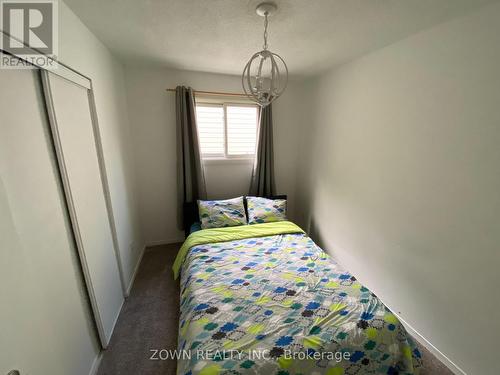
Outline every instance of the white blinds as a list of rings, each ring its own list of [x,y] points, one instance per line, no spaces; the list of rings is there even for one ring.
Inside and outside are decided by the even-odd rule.
[[[196,109],[197,123],[201,152],[203,157],[227,157],[250,156],[255,154],[256,141],[258,117],[258,109],[256,105],[211,104],[197,104]]]
[[[203,156],[224,156],[224,109],[222,105],[196,105],[196,111],[197,123],[201,152]]]
[[[254,106],[227,106],[227,138],[228,146],[227,151],[228,155],[253,155],[255,152],[257,125],[257,108]]]

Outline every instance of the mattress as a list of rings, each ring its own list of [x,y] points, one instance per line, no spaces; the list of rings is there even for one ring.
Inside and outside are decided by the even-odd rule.
[[[272,223],[258,236],[244,225],[238,234],[233,227],[221,242],[219,236],[205,235],[203,230],[191,234],[191,240],[178,262],[181,272],[180,289],[179,354],[177,374],[280,374],[326,374],[330,375],[353,374],[418,374],[421,363],[421,356],[415,344],[395,315],[367,288],[360,284],[357,278],[333,260],[307,236],[302,231],[273,231],[273,224],[283,227],[284,223]]]

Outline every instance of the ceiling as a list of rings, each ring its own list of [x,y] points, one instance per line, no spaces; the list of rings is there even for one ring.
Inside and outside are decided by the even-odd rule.
[[[262,1],[256,0],[64,0],[69,6],[109,49],[127,65],[156,65],[182,69],[234,74],[240,74],[247,60],[263,46],[263,19],[255,14],[255,8]],[[496,0],[273,0],[279,6],[278,12],[269,19],[269,50],[281,55],[287,63],[292,76],[301,76],[314,74],[401,39],[412,34]]]

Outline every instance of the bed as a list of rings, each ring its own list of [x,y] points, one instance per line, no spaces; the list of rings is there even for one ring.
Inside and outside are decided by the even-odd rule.
[[[199,230],[188,237],[178,254],[174,267],[174,277],[180,276],[180,310],[177,374],[187,375],[240,374],[325,374],[329,375],[356,374],[418,374],[421,364],[421,356],[416,346],[394,314],[372,293],[325,253],[296,225],[288,221],[235,227]]]

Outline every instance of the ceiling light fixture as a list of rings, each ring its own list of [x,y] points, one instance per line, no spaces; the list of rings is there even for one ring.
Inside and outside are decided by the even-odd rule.
[[[253,101],[264,107],[268,105],[279,97],[284,91],[286,87],[288,79],[288,69],[286,64],[280,56],[268,50],[267,38],[268,36],[268,17],[277,11],[277,7],[275,3],[265,2],[258,5],[256,9],[257,14],[265,18],[264,25],[264,41],[263,50],[256,53],[252,56],[245,66],[242,76],[242,83],[245,94]]]

